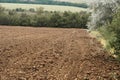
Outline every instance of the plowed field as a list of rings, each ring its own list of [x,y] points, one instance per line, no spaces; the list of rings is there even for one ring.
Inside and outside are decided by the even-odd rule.
[[[72,29],[52,28],[40,28],[20,27],[14,27],[0,26],[0,80],[120,80],[120,62],[116,61],[115,59],[108,55],[108,52],[103,49],[101,44],[94,38],[90,37],[89,33],[85,30],[81,29]]]

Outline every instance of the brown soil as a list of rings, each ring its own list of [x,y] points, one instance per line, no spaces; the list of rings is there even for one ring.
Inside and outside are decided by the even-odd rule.
[[[42,28],[16,27],[12,27],[0,26],[0,80],[120,80],[120,63],[110,56],[108,54],[102,47],[102,45],[94,38],[90,37],[86,30],[78,29],[64,29],[58,28],[60,29],[52,28]]]

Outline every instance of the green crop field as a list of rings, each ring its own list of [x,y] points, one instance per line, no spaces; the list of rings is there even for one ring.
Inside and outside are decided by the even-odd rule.
[[[31,8],[38,9],[36,8],[43,7],[45,11],[58,11],[62,12],[67,11],[76,12],[85,11],[88,9],[76,7],[66,6],[50,5],[46,5],[38,4],[25,4],[11,3],[0,3],[1,6],[6,8],[7,9],[11,9],[22,8],[27,10]]]

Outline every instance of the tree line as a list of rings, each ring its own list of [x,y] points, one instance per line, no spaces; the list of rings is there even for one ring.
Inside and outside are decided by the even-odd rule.
[[[50,11],[44,11],[44,8],[41,7],[36,10],[36,11],[33,9],[31,9],[28,11],[25,10],[20,8],[19,9],[11,10],[7,10],[2,7],[0,7],[0,25],[5,25],[20,26],[27,26],[42,27],[54,27],[69,28],[87,28],[86,24],[87,24],[89,14],[86,12],[79,12],[73,13],[69,11],[62,12],[58,12],[54,11],[53,13],[53,11],[49,12]]]

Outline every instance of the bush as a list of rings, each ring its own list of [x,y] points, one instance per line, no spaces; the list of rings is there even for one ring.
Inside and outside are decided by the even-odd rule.
[[[87,28],[86,26],[88,19],[89,14],[85,12],[83,12],[77,13],[79,12],[74,13],[67,11],[69,12],[65,11],[67,12],[49,12],[43,11],[45,10],[41,7],[39,8],[38,8],[36,12],[29,12],[29,14],[27,10],[24,10],[20,8],[21,9],[16,9],[16,11],[14,10],[9,10],[5,11],[5,13],[3,13],[4,11],[3,8],[0,8],[2,12],[1,11],[0,18],[0,25],[10,25],[25,26],[30,26],[45,27],[54,27],[69,28]]]
[[[120,56],[120,21],[119,23],[120,19],[120,9],[114,16],[112,21],[111,24],[109,24],[105,26],[100,29],[101,34],[103,35],[107,42],[108,43],[107,46],[108,49],[113,49],[114,50],[114,54],[118,56],[119,58]]]

